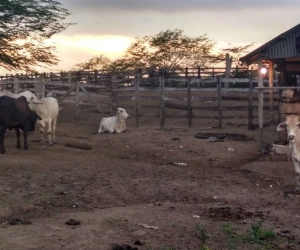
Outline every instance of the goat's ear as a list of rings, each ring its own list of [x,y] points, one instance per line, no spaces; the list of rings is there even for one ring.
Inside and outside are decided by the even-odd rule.
[[[277,127],[277,131],[282,131],[286,130],[287,126],[287,123],[285,122],[280,123]]]

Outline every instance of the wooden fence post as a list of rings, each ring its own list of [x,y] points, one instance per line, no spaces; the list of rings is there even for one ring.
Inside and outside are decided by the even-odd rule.
[[[116,76],[114,73],[111,78],[111,108],[110,113],[111,117],[113,115],[114,107],[115,106],[114,103],[118,104],[118,94],[116,90],[117,89],[116,86]]]
[[[222,128],[222,92],[222,88],[221,84],[222,84],[221,78],[219,75],[217,78],[217,86],[218,102],[218,127],[221,128]]]
[[[252,130],[253,128],[253,78],[252,73],[249,77],[249,93],[248,110],[248,130]]]
[[[79,116],[79,97],[80,83],[78,80],[76,83],[76,108],[75,119],[77,120]]]
[[[187,107],[188,115],[187,113],[188,119],[188,126],[191,127],[192,123],[192,114],[191,99],[191,87],[190,89],[191,78],[188,78],[187,81]]]
[[[17,94],[19,93],[19,79],[17,73],[14,78],[14,93]]]
[[[139,126],[139,83],[141,75],[139,72],[135,77],[135,82],[134,80],[135,84],[135,107],[136,123],[136,128],[140,127]]]
[[[40,100],[41,98],[45,97],[45,73],[44,73],[39,76],[39,80],[38,84],[37,82],[35,83],[39,86],[37,87],[36,88],[37,92],[39,92],[38,98],[39,96]]]
[[[160,94],[160,128],[162,129],[164,128],[165,120],[165,96],[164,77],[162,76],[159,77]]]
[[[72,80],[72,71],[69,71],[67,77],[68,75],[68,84],[71,84]]]
[[[45,96],[46,81],[44,76],[42,77],[41,86],[41,98],[44,98]]]

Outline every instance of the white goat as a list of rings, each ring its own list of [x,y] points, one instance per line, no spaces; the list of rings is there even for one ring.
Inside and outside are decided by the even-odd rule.
[[[284,145],[272,144],[271,146],[270,153],[271,159],[273,162],[274,158],[275,153],[276,154],[281,155],[286,155],[287,157],[287,159],[290,163],[291,159],[291,150],[289,146],[288,145]]]
[[[300,128],[299,130],[300,122],[300,116],[296,115],[288,115],[285,122],[280,123],[277,128],[277,131],[280,131],[287,130],[288,135],[289,145],[291,153],[291,157],[294,165],[295,173],[296,171],[297,186],[296,190],[300,189]]]
[[[59,111],[58,101],[55,98],[51,97],[46,97],[41,99],[42,103],[38,104],[33,102],[29,102],[29,108],[34,111],[43,119],[38,121],[38,123],[40,127],[41,139],[41,143],[43,143],[43,138],[44,130],[48,125],[48,140],[50,145],[52,145],[56,138],[55,139],[56,126],[57,118]]]
[[[41,103],[41,101],[37,99],[36,95],[29,91],[25,91],[18,94],[12,93],[12,92],[5,89],[3,85],[0,85],[0,96],[8,96],[14,98],[19,98],[20,96],[24,96],[27,100],[28,104],[30,102]]]
[[[126,124],[125,120],[129,118],[129,116],[126,111],[126,110],[122,108],[118,108],[117,111],[117,115],[112,117],[106,117],[102,118],[98,132],[99,133],[106,133],[104,132],[115,133],[113,132],[119,133],[124,132],[126,129]]]

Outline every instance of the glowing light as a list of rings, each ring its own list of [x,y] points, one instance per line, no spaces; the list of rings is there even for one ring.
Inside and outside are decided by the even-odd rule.
[[[260,72],[263,76],[264,75],[267,73],[267,69],[264,67],[263,66],[260,70]]]

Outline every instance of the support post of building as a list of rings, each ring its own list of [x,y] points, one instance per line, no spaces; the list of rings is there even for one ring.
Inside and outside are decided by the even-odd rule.
[[[271,136],[271,144],[275,143],[274,142],[274,93],[273,89],[270,89],[269,95],[270,101],[270,118]],[[268,71],[269,81],[269,87],[272,88],[274,87],[274,79],[273,74],[274,76],[273,66],[273,62],[271,61],[269,61],[269,67]]]
[[[263,129],[264,125],[263,118],[263,89],[259,89],[258,94],[258,111],[259,121],[260,139],[260,147],[262,154],[263,152]],[[262,64],[262,60],[260,59],[258,63],[258,87],[263,87],[263,78],[261,72]]]

